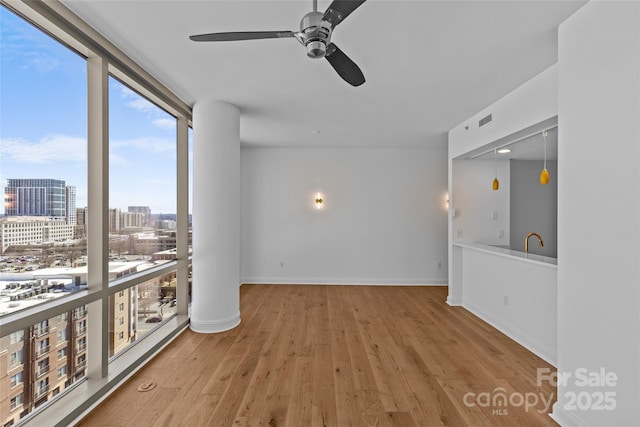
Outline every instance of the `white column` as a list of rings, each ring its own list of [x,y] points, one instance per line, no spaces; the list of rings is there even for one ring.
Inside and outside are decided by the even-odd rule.
[[[212,100],[195,103],[193,110],[194,145],[193,178],[193,271],[191,329],[196,332],[211,333],[232,329],[240,323],[239,300],[240,262],[240,168],[239,109],[231,104]]]

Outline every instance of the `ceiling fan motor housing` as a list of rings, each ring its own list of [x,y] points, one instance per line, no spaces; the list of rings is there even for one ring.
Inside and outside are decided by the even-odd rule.
[[[327,22],[322,20],[323,14],[322,12],[308,12],[302,19],[300,25],[300,31],[303,43],[306,47],[308,57],[316,59],[324,57],[326,53],[326,48],[329,42],[331,34],[331,25]]]
[[[324,57],[326,53],[326,44],[322,41],[311,41],[306,44],[307,49],[307,53],[308,57],[316,59]]]

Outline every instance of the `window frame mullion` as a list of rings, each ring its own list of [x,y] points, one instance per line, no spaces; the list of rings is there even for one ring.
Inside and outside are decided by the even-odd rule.
[[[108,272],[109,200],[109,99],[108,82],[109,76],[107,59],[99,56],[91,56],[87,59],[88,147],[88,203],[87,240],[88,268],[87,284],[89,291],[98,293],[101,298],[89,304],[88,317],[87,378],[105,378],[108,374],[108,329],[109,299],[108,287],[109,277]]]

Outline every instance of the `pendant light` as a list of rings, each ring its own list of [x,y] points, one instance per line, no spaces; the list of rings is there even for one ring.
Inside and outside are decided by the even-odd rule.
[[[497,149],[494,149],[495,163],[495,177],[492,183],[492,188],[495,192],[499,189],[498,170],[498,164]]]
[[[547,185],[549,182],[550,175],[547,169],[547,131],[543,131],[544,145],[544,165],[539,177],[539,181],[541,185]]]

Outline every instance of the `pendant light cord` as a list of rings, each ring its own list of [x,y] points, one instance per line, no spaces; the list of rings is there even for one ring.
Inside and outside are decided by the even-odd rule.
[[[545,131],[543,132],[544,144],[544,169],[547,169],[547,131]]]

